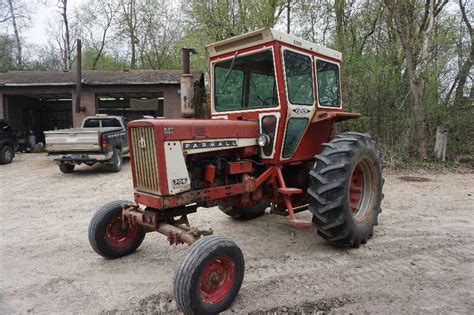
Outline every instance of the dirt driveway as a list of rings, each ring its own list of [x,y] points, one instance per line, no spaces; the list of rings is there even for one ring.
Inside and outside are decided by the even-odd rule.
[[[231,236],[241,247],[246,259],[246,273],[241,291],[228,313],[302,312],[307,313],[324,310],[360,313],[474,313],[474,174],[406,174],[386,175],[385,194],[382,213],[373,239],[358,249],[339,249],[329,246],[310,229],[300,230],[287,225],[284,218],[268,214],[251,222],[236,222],[216,209],[203,209],[190,217],[192,224],[203,228],[212,226],[217,234]],[[0,167],[0,314],[23,313],[120,313],[161,311],[176,312],[176,306],[171,296],[173,271],[185,247],[169,247],[164,237],[157,234],[148,234],[138,252],[122,259],[106,260],[94,253],[88,244],[87,233],[88,223],[97,207],[111,200],[132,198],[130,166],[127,161],[121,173],[105,173],[94,168],[82,167],[72,174],[61,174],[55,164],[40,154],[19,155],[12,164]],[[415,175],[430,179],[424,183],[401,180],[401,175]]]

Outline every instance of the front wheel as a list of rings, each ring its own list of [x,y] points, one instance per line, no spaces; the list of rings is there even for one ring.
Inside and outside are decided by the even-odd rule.
[[[7,145],[0,148],[0,164],[7,164],[11,163],[14,156],[14,152],[12,148],[9,146]]]
[[[235,242],[226,237],[218,236],[206,236],[195,242],[185,253],[175,273],[173,282],[175,299],[180,309],[186,314],[215,314],[224,311],[229,307],[236,297],[239,291],[243,281],[245,265],[243,254]]]
[[[378,216],[381,211],[382,187],[383,183],[382,174],[382,164],[379,152],[373,139],[369,135],[358,133],[346,133],[333,137],[329,143],[323,144],[323,151],[315,157],[316,161],[314,167],[310,172],[311,183],[308,192],[310,196],[310,210],[313,214],[313,222],[320,236],[335,245],[356,247],[365,243],[373,234],[373,226],[377,224]]]
[[[100,255],[106,258],[116,258],[128,255],[135,251],[141,244],[145,236],[146,232],[143,226],[136,224],[130,225],[122,220],[122,209],[124,205],[132,204],[132,202],[123,200],[118,200],[109,203],[100,208],[95,214],[91,220],[89,227],[88,235],[90,244],[94,250]]]

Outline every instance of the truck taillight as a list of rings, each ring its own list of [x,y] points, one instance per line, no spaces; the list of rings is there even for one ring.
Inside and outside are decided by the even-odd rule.
[[[101,138],[101,146],[103,151],[107,151],[109,150],[109,146],[107,141],[106,138],[102,137]]]

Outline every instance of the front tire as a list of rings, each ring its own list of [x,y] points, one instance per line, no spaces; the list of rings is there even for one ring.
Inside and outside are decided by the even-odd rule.
[[[239,291],[243,281],[245,265],[243,254],[235,242],[226,237],[218,236],[207,236],[198,240],[187,250],[178,266],[173,279],[174,294],[178,307],[186,314],[215,314],[224,311],[229,307],[236,297]]]
[[[0,164],[8,164],[12,162],[14,156],[14,152],[12,148],[10,146],[6,145],[0,148]]]
[[[381,211],[382,187],[383,183],[382,174],[382,164],[379,152],[374,141],[369,135],[351,132],[335,136],[329,143],[324,143],[322,153],[315,157],[316,161],[314,168],[310,173],[311,182],[308,191],[310,198],[310,210],[313,214],[313,222],[320,236],[335,245],[357,247],[361,244],[365,244],[373,234],[373,226],[377,224],[378,216]]]
[[[145,236],[146,232],[142,225],[135,224],[131,226],[126,222],[122,222],[122,209],[124,205],[132,204],[132,202],[123,200],[118,200],[109,203],[100,208],[94,215],[90,222],[88,234],[90,244],[96,253],[104,257],[112,259],[128,255],[135,251],[141,244]]]

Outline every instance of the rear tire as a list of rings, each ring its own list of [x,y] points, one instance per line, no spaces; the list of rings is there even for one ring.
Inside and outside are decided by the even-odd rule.
[[[335,136],[330,142],[324,144],[321,154],[317,155],[314,167],[310,172],[310,186],[308,190],[310,197],[310,210],[313,214],[313,222],[320,236],[335,245],[357,247],[361,244],[365,244],[373,234],[373,227],[377,224],[378,216],[381,211],[382,188],[383,184],[382,173],[382,164],[379,152],[374,141],[369,135],[351,132]]]
[[[75,164],[64,163],[60,163],[59,166],[60,171],[64,173],[71,173],[73,172],[75,168]]]
[[[10,146],[6,145],[0,149],[0,164],[8,164],[12,162],[14,156],[14,152],[12,148]]]
[[[236,297],[239,291],[243,281],[245,265],[243,254],[237,244],[229,238],[221,236],[207,236],[198,240],[188,248],[178,266],[173,279],[174,294],[178,307],[186,314],[215,314],[226,310],[232,303]]]
[[[112,259],[128,255],[135,251],[141,244],[145,236],[146,232],[143,226],[135,224],[131,227],[126,223],[124,229],[122,218],[122,209],[124,205],[133,204],[132,202],[123,200],[117,200],[109,203],[100,208],[94,215],[89,225],[88,238],[91,245],[95,252],[104,257]]]
[[[122,168],[123,160],[122,156],[121,151],[120,149],[115,149],[112,157],[110,161],[108,162],[111,164],[106,164],[106,167],[108,171],[113,172],[120,172]]]
[[[251,206],[246,207],[238,206],[219,206],[219,209],[226,214],[231,217],[238,220],[249,220],[265,215],[265,210],[269,207],[269,203],[266,201],[260,201],[255,204]]]

